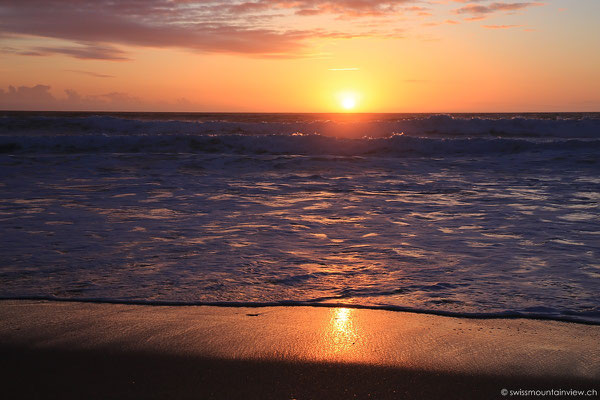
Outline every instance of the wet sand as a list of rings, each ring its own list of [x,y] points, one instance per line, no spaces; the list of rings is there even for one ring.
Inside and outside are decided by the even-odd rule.
[[[174,307],[35,301],[0,301],[0,343],[3,392],[11,398],[104,398],[327,399],[369,398],[374,399],[487,399],[502,398],[501,389],[594,389],[600,393],[600,326],[520,319],[469,319],[377,310],[299,307],[267,307],[261,308],[190,306]]]

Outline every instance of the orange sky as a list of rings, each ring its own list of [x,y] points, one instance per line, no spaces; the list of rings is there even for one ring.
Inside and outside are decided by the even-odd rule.
[[[600,111],[600,25],[595,22],[600,10],[598,0],[522,2],[451,0],[444,1],[316,0],[265,0],[241,1],[125,0],[119,1],[27,0],[0,2],[0,109],[292,112],[320,112],[343,111],[342,103],[354,103],[350,111],[374,112]]]

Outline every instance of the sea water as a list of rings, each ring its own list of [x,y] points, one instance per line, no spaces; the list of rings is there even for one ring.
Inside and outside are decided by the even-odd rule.
[[[275,304],[352,305],[456,315],[511,315],[600,323],[600,114],[515,114],[445,115],[374,114],[366,115],[252,114],[165,114],[3,113],[0,119],[0,297],[70,299],[177,304]]]

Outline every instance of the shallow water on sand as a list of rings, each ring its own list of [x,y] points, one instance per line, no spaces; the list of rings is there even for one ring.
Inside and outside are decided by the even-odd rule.
[[[435,140],[418,144],[430,154],[380,151],[387,146],[403,146],[409,142],[381,142],[371,155],[355,149],[374,147],[372,140],[362,139],[341,151],[346,142],[303,136],[275,136],[267,149],[286,147],[303,151],[255,151],[253,135],[232,146],[231,136],[199,137],[195,149],[173,150],[164,136],[149,134],[150,140],[163,140],[165,152],[144,148],[145,138],[137,135],[138,151],[121,148],[111,150],[55,148],[65,143],[55,136],[44,135],[44,143],[25,134],[21,147],[8,148],[0,158],[0,258],[0,297],[47,296],[62,298],[198,302],[253,302],[338,303],[377,306],[393,306],[432,311],[485,314],[508,313],[600,321],[600,303],[597,292],[600,282],[600,186],[597,142],[588,129],[585,139],[555,139],[483,139],[479,136],[410,140]],[[115,146],[115,137],[88,133],[77,142],[88,147],[94,139]]]

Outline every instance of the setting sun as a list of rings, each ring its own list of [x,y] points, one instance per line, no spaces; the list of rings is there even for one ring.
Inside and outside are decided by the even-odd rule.
[[[359,101],[358,96],[356,93],[352,92],[343,92],[345,93],[341,93],[338,95],[339,103],[340,107],[345,111],[352,111],[356,109],[358,105]]]
[[[347,96],[349,97],[345,97],[342,101],[342,107],[347,110],[350,110],[355,108],[356,106],[356,99],[353,97]]]

